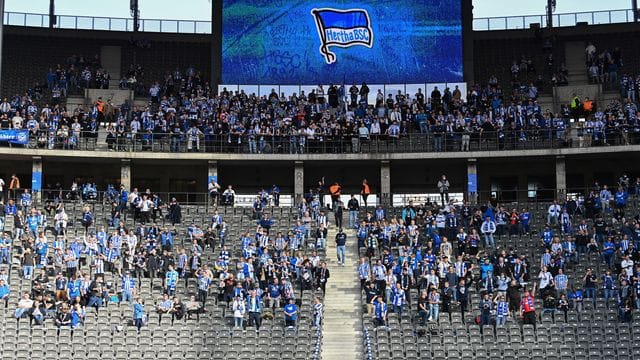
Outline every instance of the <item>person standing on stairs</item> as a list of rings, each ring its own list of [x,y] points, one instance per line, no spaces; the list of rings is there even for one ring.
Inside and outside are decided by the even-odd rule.
[[[368,205],[367,201],[368,197],[371,193],[371,188],[367,180],[368,179],[363,179],[361,189],[361,193],[362,199],[364,203],[364,206],[366,209]]]
[[[330,277],[330,272],[326,265],[326,262],[323,261],[321,264],[321,268],[316,271],[317,283],[318,289],[322,290],[323,296],[326,292],[326,287],[327,281]]]
[[[344,233],[342,228],[340,227],[338,232],[336,235],[336,244],[337,254],[338,264],[342,266],[344,266],[345,262],[345,258],[346,246],[347,235]]]
[[[439,190],[442,206],[446,206],[444,205],[449,202],[449,190],[450,184],[448,180],[444,174],[443,174],[440,180],[438,181],[437,186]]]
[[[347,206],[347,207],[349,211],[349,228],[353,229],[357,227],[358,221],[358,213],[360,209],[360,206],[358,201],[355,196],[356,195],[352,195],[350,200],[348,201]]]
[[[333,208],[336,227],[341,228],[342,228],[343,218],[344,203],[338,198],[337,200],[333,202]]]

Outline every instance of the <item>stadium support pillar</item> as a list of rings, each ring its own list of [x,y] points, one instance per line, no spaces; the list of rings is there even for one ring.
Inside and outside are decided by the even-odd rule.
[[[130,191],[131,187],[131,160],[127,159],[121,159],[121,169],[120,184],[124,186],[124,188],[128,191]]]
[[[390,162],[387,160],[381,161],[380,176],[381,176],[380,183],[380,197],[379,204],[385,207],[392,206],[391,189],[391,185]]]
[[[215,160],[209,160],[208,163],[208,176],[207,187],[210,182],[213,178],[216,182],[219,182],[218,177],[218,162]]]
[[[42,158],[39,156],[34,156],[32,159],[32,171],[31,188],[33,200],[34,204],[41,204],[42,196],[41,197],[42,191],[42,169],[43,167],[42,162]]]
[[[294,204],[299,204],[304,196],[304,165],[303,161],[296,161],[294,165]]]
[[[467,164],[467,201],[473,205],[477,204],[478,198],[478,186],[477,165],[477,161],[473,158],[469,158]]]
[[[473,85],[475,76],[474,69],[474,59],[473,54],[474,50],[473,37],[473,7],[472,0],[462,0],[462,45],[463,67],[463,81]]]
[[[222,22],[223,10],[223,0],[211,0],[212,8],[211,21],[212,43],[211,52],[212,50],[210,82],[212,88],[215,93],[218,93],[218,87],[222,82],[222,36],[223,26]]]
[[[49,28],[54,28],[54,27],[56,24],[57,23],[55,15],[55,0],[50,0],[49,11]]]
[[[559,201],[565,197],[567,190],[566,177],[566,173],[565,156],[557,156],[556,159],[556,197]]]
[[[3,55],[2,57],[3,39],[3,21],[0,21],[0,87],[2,84],[2,80],[3,80],[1,75],[2,73],[2,63]],[[0,14],[2,14],[2,19],[4,19],[5,0],[0,0]]]

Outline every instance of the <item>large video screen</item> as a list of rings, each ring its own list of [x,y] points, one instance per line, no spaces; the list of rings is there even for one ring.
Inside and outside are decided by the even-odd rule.
[[[293,85],[328,83],[415,83],[462,82],[462,36],[461,1],[451,0],[367,0],[353,1],[223,0],[222,69],[222,83],[227,84],[264,84]]]

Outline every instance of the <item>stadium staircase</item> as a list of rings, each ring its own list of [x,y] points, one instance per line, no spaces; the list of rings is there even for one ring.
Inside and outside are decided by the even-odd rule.
[[[575,41],[565,43],[566,64],[569,74],[569,85],[585,85],[589,84],[587,71],[585,63],[585,52],[586,44],[582,41]]]
[[[597,99],[595,98],[602,108],[605,108],[607,104],[613,100],[620,100],[620,92],[614,88],[608,88],[601,85],[589,85],[589,81],[585,63],[585,53],[584,53],[586,45],[584,42],[570,42],[565,45],[565,49],[567,56],[567,67],[569,71],[570,84],[581,87],[588,86],[597,86],[599,90]]]
[[[569,85],[554,88],[554,99],[557,104],[569,104],[576,93],[582,99],[588,97],[599,102],[604,101],[603,96],[602,85],[598,84],[590,84],[587,71],[585,59],[585,51],[586,43],[582,41],[574,41],[565,43],[566,64],[568,72],[568,77]]]
[[[100,96],[104,102],[110,100],[114,106],[119,106],[127,101],[131,102],[133,98],[133,92],[130,90],[123,90],[119,88],[119,83],[122,73],[121,65],[122,59],[122,46],[101,46],[100,51],[101,62],[103,67],[110,75],[109,89],[86,89],[83,101],[84,104],[93,104]],[[69,103],[67,105],[69,108]]]
[[[122,74],[121,67],[121,60],[122,56],[121,53],[122,49],[121,46],[101,46],[101,59],[102,65],[106,71],[110,74],[111,80],[110,79],[109,89],[118,89],[119,81]]]
[[[360,300],[360,287],[357,273],[358,259],[358,251],[354,229],[344,229],[348,237],[346,248],[346,258],[344,266],[340,266],[337,261],[335,239],[337,229],[331,227],[328,232],[327,257],[327,265],[330,272],[330,278],[327,285],[325,297],[325,310],[323,330],[322,360],[349,360],[362,359],[362,308]]]

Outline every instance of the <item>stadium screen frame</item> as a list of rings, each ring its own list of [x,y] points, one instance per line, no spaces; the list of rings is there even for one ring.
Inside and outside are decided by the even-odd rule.
[[[346,1],[312,1],[294,2],[287,0],[223,0],[222,15],[221,90],[243,90],[249,94],[268,95],[272,90],[289,95],[315,87],[321,83],[327,86],[332,83],[346,85],[367,83],[371,91],[370,102],[375,101],[375,94],[379,88],[384,94],[395,93],[399,90],[412,94],[419,88],[428,95],[436,85],[439,89],[459,87],[465,95],[467,85],[463,81],[463,36],[462,1],[440,0],[394,0],[383,2],[372,0]],[[420,15],[434,15],[428,20],[417,20],[412,17]],[[395,42],[391,41],[401,33],[406,34]],[[289,37],[275,35],[283,33],[293,34]],[[416,45],[425,45],[417,52]],[[387,19],[388,14],[393,14],[394,19]],[[398,24],[398,18],[407,18]]]

